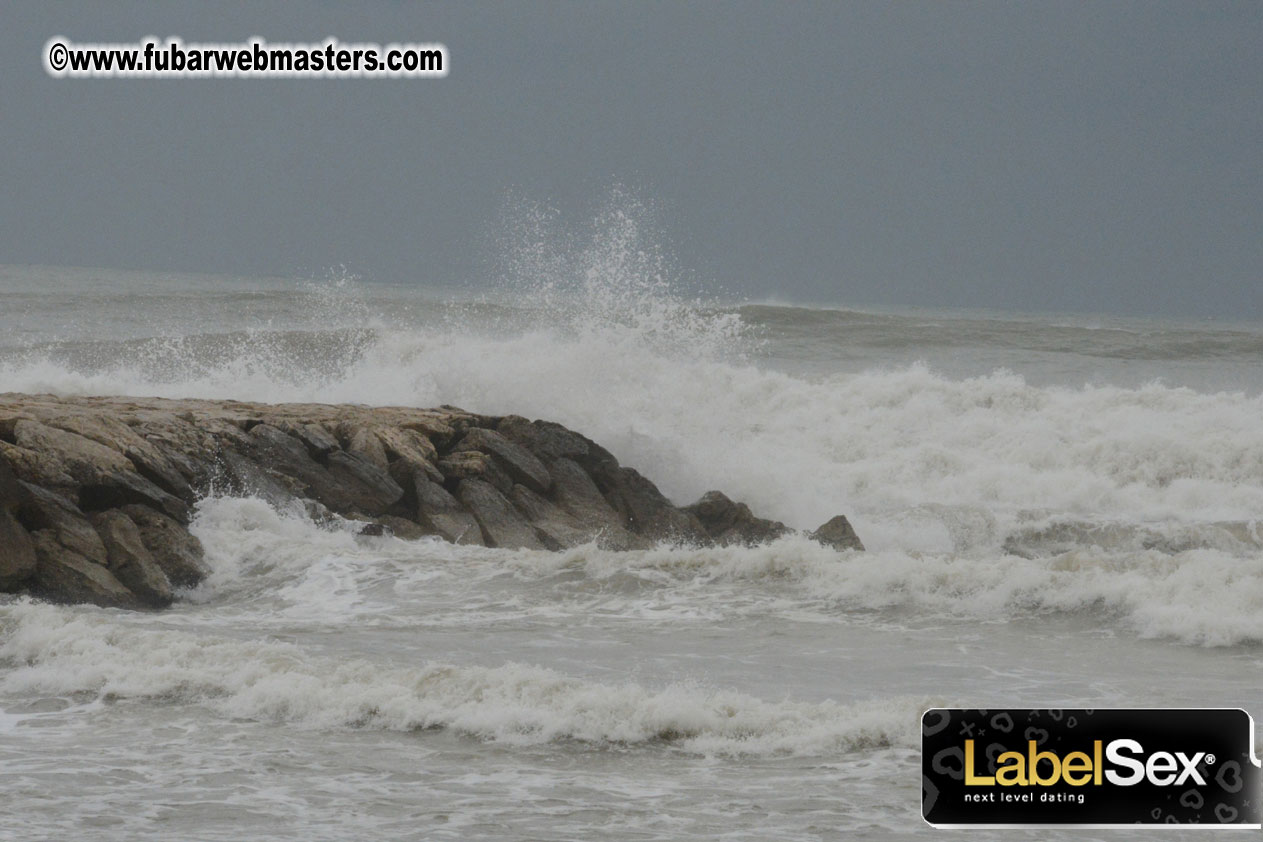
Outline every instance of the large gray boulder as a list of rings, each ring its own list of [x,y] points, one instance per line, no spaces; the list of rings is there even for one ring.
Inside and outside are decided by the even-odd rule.
[[[821,543],[842,550],[865,550],[863,543],[846,517],[842,515],[838,515],[828,521],[808,536]]]
[[[81,485],[98,484],[112,474],[134,472],[135,468],[126,457],[112,449],[75,433],[49,426],[31,419],[23,419],[14,424],[14,444],[23,449],[38,454],[47,472],[44,476],[48,478],[67,476],[75,483]]]
[[[162,511],[182,523],[188,524],[192,511],[184,501],[164,491],[132,469],[106,475],[96,483],[82,485],[79,489],[79,506],[85,510],[101,510],[131,504],[143,504]]]
[[[22,585],[34,575],[36,562],[34,546],[29,535],[18,519],[19,506],[27,499],[27,493],[13,472],[6,458],[0,454],[0,591],[12,590]]]
[[[148,606],[161,608],[170,605],[173,600],[172,590],[168,578],[145,545],[136,524],[125,514],[117,509],[93,513],[89,518],[101,538],[107,553],[107,566],[117,579]]]
[[[706,543],[709,536],[689,508],[677,508],[647,479],[634,469],[626,467],[618,467],[616,463],[613,467],[594,472],[593,477],[608,501],[623,517],[627,530],[655,541],[670,541],[695,544]]]
[[[30,536],[19,522],[12,510],[0,508],[0,592],[14,590],[25,583],[34,575],[36,567],[36,559],[34,547]]]
[[[650,539],[630,532],[626,527],[624,518],[610,505],[592,479],[576,462],[564,457],[554,459],[550,470],[554,479],[553,499],[559,508],[590,529],[596,530],[602,542],[614,549],[634,549],[653,545]]]
[[[194,492],[176,464],[160,449],[136,433],[132,428],[118,420],[107,416],[83,416],[69,415],[50,419],[49,426],[81,436],[111,449],[127,458],[139,473],[166,492],[190,504],[194,502]]]
[[[546,548],[552,550],[559,550],[580,545],[601,538],[601,528],[585,524],[542,496],[523,485],[517,484],[511,490],[508,499],[517,510],[522,513]]]
[[[543,550],[545,546],[522,514],[494,486],[480,479],[464,479],[459,482],[457,497],[477,520],[488,546],[500,548]]]
[[[262,467],[254,460],[234,450],[225,448],[216,453],[216,464],[219,470],[208,485],[208,490],[214,494],[258,497],[279,508],[294,500],[305,496],[306,486],[290,478]]]
[[[431,532],[453,543],[483,545],[484,541],[481,528],[474,516],[464,509],[460,503],[440,485],[431,481],[419,471],[414,478],[417,501],[416,521]]]
[[[438,461],[438,469],[442,476],[444,482],[450,485],[464,479],[479,479],[487,482],[504,493],[509,492],[514,484],[512,477],[496,462],[490,454],[475,450],[457,450],[447,454]]]
[[[142,601],[115,577],[106,566],[90,560],[60,544],[49,530],[40,530],[32,533],[37,560],[36,572],[30,584],[30,590],[37,596],[59,603],[92,603],[103,607],[136,608],[144,607]]]
[[[102,566],[107,565],[107,553],[99,535],[82,511],[71,501],[59,494],[35,485],[23,483],[28,496],[20,508],[22,522],[31,531],[42,530],[47,531],[51,539],[68,550]]]
[[[204,550],[199,540],[171,518],[146,506],[130,505],[120,509],[135,525],[142,543],[172,586],[186,588],[195,586],[205,578],[209,571],[204,559]]]
[[[350,502],[342,508],[334,508],[335,511],[359,512],[371,515],[385,513],[404,496],[403,488],[385,471],[362,456],[345,451],[335,451],[327,457],[328,474],[339,486],[339,494]]]
[[[339,449],[326,453],[323,464],[313,459],[303,441],[269,424],[261,423],[251,427],[248,436],[246,456],[285,480],[297,494],[313,498],[338,514],[383,514],[404,495],[402,487],[384,470],[365,457]]]
[[[73,432],[23,418],[13,424],[14,442],[17,450],[36,455],[35,459],[23,458],[18,472],[25,466],[29,474],[22,479],[43,486],[73,490],[82,509],[102,509],[129,503],[143,503],[165,511],[178,520],[187,523],[189,515],[188,504],[141,475],[127,457],[112,448]]]
[[[493,430],[475,427],[468,432],[457,446],[458,450],[479,451],[489,454],[515,483],[519,483],[539,494],[546,494],[553,482],[546,465],[527,450]]]
[[[683,510],[695,516],[711,540],[722,545],[738,544],[755,545],[779,538],[790,531],[783,523],[754,516],[746,504],[733,501],[720,491],[709,491],[696,502]]]
[[[560,457],[581,462],[589,457],[592,442],[585,437],[554,422],[537,420],[530,421],[520,416],[509,415],[499,419],[496,429],[502,436],[518,444],[548,464]]]

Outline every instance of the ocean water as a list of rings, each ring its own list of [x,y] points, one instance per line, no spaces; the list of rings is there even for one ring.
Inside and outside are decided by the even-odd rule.
[[[675,292],[652,261],[618,243],[542,268],[537,260],[486,296],[334,277],[311,281],[0,266],[0,391],[439,405],[556,420],[592,436],[682,504],[716,487],[763,514],[806,529],[846,512],[869,551],[841,554],[794,536],[757,548],[526,552],[355,537],[253,499],[204,499],[194,521],[214,574],[169,612],[132,613],[0,597],[0,838],[209,839],[901,839],[939,835],[921,822],[918,717],[926,706],[1232,706],[1263,713],[1263,325],[968,312],[864,311],[702,300]],[[1007,830],[970,838],[1045,838],[1056,834]],[[1062,837],[1142,838],[1113,831],[1070,831]]]

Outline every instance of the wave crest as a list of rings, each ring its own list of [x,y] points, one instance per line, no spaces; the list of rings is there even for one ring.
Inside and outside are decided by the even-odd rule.
[[[315,728],[351,727],[404,731],[442,727],[482,739],[526,745],[565,740],[604,745],[632,746],[664,741],[688,752],[719,755],[774,754],[829,755],[845,751],[893,745],[915,747],[918,717],[925,700],[898,699],[843,705],[834,703],[768,702],[741,693],[677,684],[654,690],[635,683],[605,684],[568,677],[553,670],[513,663],[497,667],[426,664],[413,667],[390,666],[364,660],[315,657],[288,643],[239,641],[124,626],[108,617],[24,602],[0,607],[5,637],[0,656],[15,666],[4,674],[0,687],[7,693],[90,694],[109,699],[173,699],[210,706],[225,716],[282,721]]]

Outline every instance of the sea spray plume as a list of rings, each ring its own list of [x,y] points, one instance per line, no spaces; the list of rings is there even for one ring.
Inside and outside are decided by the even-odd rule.
[[[669,249],[666,235],[656,223],[652,203],[621,185],[612,189],[602,205],[586,224],[572,225],[554,208],[516,196],[510,197],[504,212],[503,233],[496,239],[500,253],[495,298],[537,312],[540,326],[559,331],[581,343],[604,344],[624,350],[635,347],[676,358],[744,359],[747,349],[747,328],[737,313],[721,309],[718,290],[703,294]]]

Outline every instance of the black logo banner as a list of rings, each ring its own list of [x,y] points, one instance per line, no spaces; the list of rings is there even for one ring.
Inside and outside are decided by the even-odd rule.
[[[922,717],[923,784],[922,815],[933,826],[1198,824],[1208,826],[1261,827],[1261,765],[1254,755],[1254,731],[1252,717],[1242,709],[1021,709],[930,709]]]

